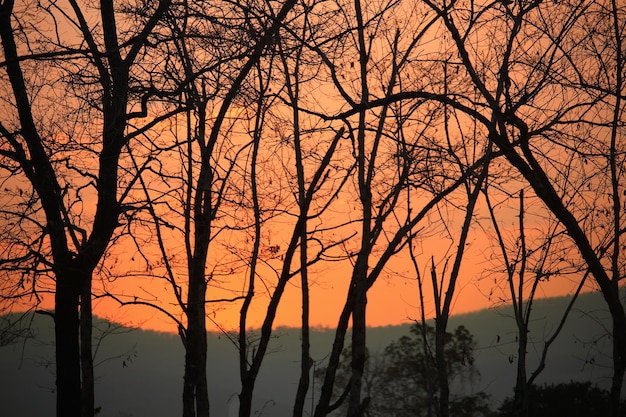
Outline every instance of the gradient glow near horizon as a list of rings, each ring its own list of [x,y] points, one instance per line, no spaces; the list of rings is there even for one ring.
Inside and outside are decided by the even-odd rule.
[[[395,261],[386,275],[378,280],[368,292],[367,319],[368,325],[372,327],[403,324],[421,320],[422,314],[417,280],[410,272],[409,261]],[[505,291],[504,275],[485,271],[486,262],[477,255],[472,260],[470,249],[464,263],[463,279],[457,285],[452,311],[454,315],[511,304],[510,296]],[[313,275],[310,287],[310,326],[316,328],[335,328],[348,291],[349,278],[352,271],[350,264],[339,265],[335,264]],[[177,332],[176,324],[162,313],[150,307],[132,305],[121,307],[116,302],[106,298],[94,300],[94,314],[118,323],[148,330],[173,333]],[[285,327],[300,328],[302,324],[301,290],[295,278],[288,286],[279,308],[274,327]],[[238,328],[241,300],[232,302],[208,303],[207,327],[211,331],[234,331]],[[153,301],[162,306],[171,306],[171,311],[176,313],[175,301],[165,284],[153,278],[149,280],[121,277],[115,284],[116,292],[137,291],[137,287],[149,289]],[[541,283],[536,296],[540,298],[573,294],[578,284],[577,280],[558,276],[552,280]],[[260,328],[265,316],[268,294],[258,294],[247,325],[250,328]],[[432,286],[424,285],[424,315],[428,320],[434,317]],[[218,298],[224,291],[208,289],[207,299]],[[593,284],[586,284],[587,292],[593,289]],[[474,242],[477,249],[484,246]]]
[[[166,239],[168,254],[164,257],[155,247],[149,232],[145,232],[139,243],[124,242],[113,248],[94,277],[94,313],[114,321],[156,330],[176,332],[176,325],[167,313],[184,322],[180,307],[172,292],[173,283],[164,278],[163,258],[176,262],[174,270],[184,295],[184,250],[180,234],[173,234]],[[393,257],[368,293],[368,322],[370,326],[380,326],[433,317],[433,295],[430,272],[434,265],[445,293],[451,259],[455,253],[462,214],[453,212],[449,218],[439,218],[435,221],[451,221],[448,231],[426,224],[427,233],[416,244],[417,272],[405,252]],[[472,229],[455,291],[452,315],[510,302],[504,269],[494,254],[498,249],[490,225],[486,222]],[[240,255],[248,250],[241,235],[234,244],[227,238],[211,252],[211,264],[206,268],[210,278],[207,299],[209,328],[235,329],[238,325],[241,300],[247,289],[247,266]],[[264,205],[288,212],[293,205],[294,156],[290,147],[283,144],[283,138],[291,139],[300,126],[286,128],[276,121],[276,126],[268,125],[269,139],[265,138],[268,149],[261,155]],[[312,266],[309,279],[311,306],[310,326],[334,328],[345,300],[352,271],[351,259]],[[262,238],[267,251],[266,264],[258,270],[255,295],[247,327],[259,327],[262,323],[280,265],[280,256],[288,237],[281,234],[291,224],[278,218],[275,224],[265,229]],[[234,154],[250,156],[245,149],[255,109],[233,108],[229,116],[242,119],[227,127],[241,136],[223,137],[225,153],[214,156],[217,165],[230,161]],[[303,86],[303,106],[330,112],[348,107],[330,82],[316,81]],[[302,314],[301,291],[298,276],[293,276],[280,303],[274,326],[300,327]],[[541,281],[536,296],[552,296],[572,293],[581,277],[569,264],[560,269],[567,272]],[[341,194],[333,204],[333,211],[325,215],[316,226],[334,227],[351,218],[357,193],[353,183],[353,188]],[[368,74],[373,93],[385,94],[383,80],[390,65],[386,50],[379,47],[372,50],[371,59],[377,63]],[[535,242],[529,232],[529,245],[539,246],[551,227],[541,221],[549,217],[539,203],[530,196],[528,225],[534,226]],[[403,37],[397,46],[401,49],[413,43],[410,34],[429,22],[425,13],[417,20],[418,10],[405,15],[397,14]],[[341,69],[347,92],[359,97],[359,72],[354,67],[355,59],[347,54],[337,59],[336,66]],[[450,40],[436,37],[438,28],[436,24],[429,35],[420,42],[421,54],[434,56],[449,47]],[[312,134],[306,150],[317,156],[324,151],[336,126],[329,125]],[[518,234],[515,208],[503,206],[499,213],[507,239],[514,243]],[[177,136],[183,134],[184,121],[170,120],[152,134],[154,140],[167,140],[167,135],[159,136],[162,132]],[[353,149],[343,144],[336,157],[332,180],[334,174],[346,169]],[[84,205],[80,208],[87,224],[94,202],[93,190],[79,185]],[[462,142],[465,134],[474,131],[471,122],[460,117],[457,127],[452,128],[452,139]],[[146,306],[132,305],[121,307],[103,294],[110,293],[126,301],[139,300],[153,304],[162,310]],[[166,193],[171,193],[173,206],[184,201],[180,178]],[[421,114],[415,114],[403,129],[418,131],[421,127]],[[547,96],[536,100],[543,100],[546,112],[562,103]],[[184,172],[184,164],[168,166],[165,162],[163,169],[174,175]],[[468,164],[481,156],[481,141],[468,156]],[[424,306],[421,305],[417,276],[418,271],[424,281]],[[53,295],[43,293],[42,308],[51,308]],[[430,81],[426,72],[423,80],[407,78],[421,88]],[[164,155],[162,159],[173,161],[181,157],[177,150]],[[164,187],[155,174],[153,191],[163,193]],[[513,73],[513,81],[521,83],[526,73]],[[393,161],[393,144],[387,144],[388,160]],[[313,164],[304,168],[308,177],[316,168]],[[373,125],[378,121],[373,111],[367,121]],[[312,132],[320,121],[306,121]],[[245,191],[247,178],[241,177],[239,186]],[[479,207],[477,218],[484,218],[485,207]],[[468,80],[461,70],[457,84]],[[438,126],[427,126],[433,138]],[[510,182],[511,189],[522,187],[518,182]],[[374,171],[384,178],[384,169]],[[172,216],[171,224],[181,224]],[[152,155],[139,155],[147,161]],[[381,44],[391,39],[376,39]],[[499,81],[485,80],[485,85]],[[528,290],[531,280],[522,287]],[[211,111],[220,107],[215,102]],[[162,209],[162,216],[171,216]],[[85,169],[96,170],[95,165]],[[499,71],[492,71],[495,78]],[[343,225],[342,230],[352,227]]]

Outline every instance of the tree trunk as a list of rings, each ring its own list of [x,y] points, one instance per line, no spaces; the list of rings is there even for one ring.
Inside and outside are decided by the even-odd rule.
[[[516,384],[514,394],[514,412],[516,416],[523,417],[528,417],[528,385],[526,371],[526,361],[528,338],[528,323],[530,316],[533,290],[527,301],[527,314],[523,313],[525,309],[523,301],[525,274],[526,273],[528,252],[526,245],[525,228],[525,208],[524,191],[523,188],[520,192],[519,227],[520,250],[521,256],[520,263],[518,288],[516,297],[515,287],[513,283],[513,276],[511,271],[509,277],[509,286],[514,307],[516,323],[518,330],[518,354]],[[507,270],[514,271],[514,266],[507,266]],[[534,281],[536,286],[537,280]]]
[[[619,326],[614,317],[613,320],[613,374],[610,395],[610,401],[609,408],[611,417],[616,417],[624,415],[620,414],[621,402],[621,394],[624,378],[626,371],[626,362],[624,354],[626,350],[626,346],[624,346],[624,328]]]
[[[367,400],[362,402],[361,397],[362,385],[366,356],[366,321],[367,287],[367,256],[360,256],[357,261],[356,270],[355,289],[356,293],[354,306],[352,314],[352,352],[351,375],[350,394],[348,408],[348,417],[361,417],[364,413],[367,406]]]
[[[612,0],[610,4],[613,28],[612,33],[614,39],[616,63],[613,72],[615,76],[615,105],[613,109],[613,118],[611,132],[610,163],[613,209],[613,228],[615,235],[613,246],[612,263],[612,277],[615,297],[622,307],[619,295],[619,288],[618,283],[622,276],[620,272],[620,258],[622,259],[624,248],[621,241],[619,230],[623,230],[621,219],[622,204],[619,191],[620,181],[619,173],[622,169],[618,160],[618,151],[617,146],[619,139],[619,129],[623,124],[622,116],[623,110],[622,97],[624,86],[624,80],[623,76],[626,65],[626,59],[623,53],[623,47],[624,35],[622,22],[624,17],[624,9],[619,7],[617,0]],[[612,417],[616,417],[620,415],[621,392],[626,370],[626,333],[623,308],[613,315],[613,369],[614,373],[612,381],[610,397],[610,413]]]
[[[354,307],[355,292],[353,286],[350,289],[336,328],[332,349],[329,359],[323,383],[320,392],[318,402],[315,409],[314,417],[326,417],[330,411],[330,403],[336,375],[338,369],[346,335],[350,317]]]
[[[91,290],[91,279],[87,279],[83,286],[80,298],[80,322],[79,326],[80,332],[80,352],[82,385],[81,388],[81,413],[82,417],[94,417],[95,398],[94,377],[93,360],[92,337],[92,328],[93,324]]]
[[[57,407],[57,417],[81,417],[81,370],[79,336],[79,287],[70,283],[67,277],[57,274],[57,281],[55,299],[56,308],[55,313],[55,336]]]
[[[241,391],[239,395],[239,402],[240,406],[239,413],[239,417],[250,417],[251,415],[252,405],[251,407],[253,393],[254,389],[255,378],[248,373],[247,373],[245,378],[242,379],[242,387]]]
[[[514,395],[514,405],[515,415],[521,417],[528,417],[528,395],[526,369],[526,351],[528,338],[526,326],[519,326],[519,336],[517,370],[517,374]]]
[[[310,337],[309,314],[309,306],[308,277],[306,267],[307,258],[306,253],[306,223],[304,223],[301,235],[301,259],[300,263],[303,267],[301,273],[302,309],[301,350],[300,377],[294,403],[293,417],[302,417],[303,415],[306,398],[310,383],[310,370],[313,363],[310,354]]]
[[[446,332],[447,326],[447,316],[445,317],[441,317],[435,320],[435,358],[437,371],[439,390],[439,402],[437,405],[437,417],[449,417],[449,388],[447,366],[445,355]]]
[[[532,154],[526,143],[529,138],[523,137],[528,128],[524,127],[520,141],[523,145],[522,149],[525,160],[517,153],[504,133],[491,135],[507,159],[522,174],[538,196],[563,225],[578,249],[598,285],[609,310],[613,321],[613,351],[614,372],[611,402],[611,410],[616,411],[619,407],[619,397],[623,378],[623,374],[626,363],[626,314],[620,298],[616,283],[610,279],[607,272],[577,220],[558,195],[544,171]],[[611,417],[618,417],[614,412]]]
[[[206,289],[204,274],[191,274],[190,279],[187,312],[187,330],[184,342],[186,350],[185,361],[183,395],[183,417],[209,417],[209,403],[206,372],[207,344],[205,309],[204,301]]]

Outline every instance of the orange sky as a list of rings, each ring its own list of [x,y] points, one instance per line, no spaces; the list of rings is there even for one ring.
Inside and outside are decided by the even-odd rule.
[[[492,307],[509,301],[509,294],[496,289],[503,287],[504,274],[495,272],[503,269],[498,260],[488,261],[496,249],[487,224],[483,221],[480,227],[474,226],[469,238],[461,270],[461,276],[456,289],[452,313],[457,314]],[[368,293],[368,325],[381,326],[410,322],[421,317],[417,281],[411,264],[405,255],[397,254],[389,263],[387,268]],[[119,277],[109,282],[102,275],[94,274],[94,293],[101,294],[102,280],[115,295],[131,300],[137,295],[140,299],[156,303],[180,319],[180,309],[175,303],[170,286],[164,279],[140,274],[130,276],[122,271],[141,271],[142,260],[136,249],[129,245],[104,259],[105,263]],[[346,295],[351,273],[351,265],[346,261],[313,266],[310,274],[311,326],[332,328],[336,326]],[[105,298],[95,298],[94,303],[94,314],[120,323],[159,331],[176,332],[177,328],[172,320],[157,310],[142,306],[120,306],[115,301]],[[430,258],[434,257],[439,274],[442,269],[443,260],[455,253],[445,253],[456,246],[454,242],[436,235],[424,239],[416,250],[421,274],[425,282],[430,280]],[[274,326],[301,327],[301,295],[298,275],[287,285]],[[213,322],[228,330],[237,329],[241,304],[240,300],[229,303],[208,303],[209,330],[217,330]],[[572,293],[576,286],[575,277],[558,276],[540,285],[537,295],[543,297]],[[229,298],[242,295],[246,288],[244,270],[230,277],[228,292],[209,286],[206,299]],[[251,311],[249,326],[257,329],[262,323],[269,296],[267,290],[257,283],[257,292]],[[509,208],[509,213],[501,212],[506,233],[513,239],[518,233],[514,208]],[[425,314],[429,318],[434,316],[432,288],[425,285]],[[53,294],[43,294],[42,308],[53,308]],[[540,211],[535,217],[542,219]],[[534,216],[529,214],[529,224]],[[184,270],[179,275],[184,278]]]
[[[381,279],[372,288],[368,296],[368,322],[370,326],[383,326],[409,322],[421,316],[417,295],[418,291],[416,280],[406,280]],[[94,303],[96,314],[120,323],[157,331],[176,332],[176,328],[171,321],[162,314],[149,308],[136,306],[118,307],[113,301],[99,300]],[[311,289],[311,326],[331,328],[335,327],[345,298],[346,290],[346,283],[333,283],[331,279],[324,279],[322,283]],[[486,294],[480,290],[485,286],[478,283],[470,282],[458,287],[452,314],[458,314],[491,307],[498,304],[489,300]],[[291,285],[284,297],[274,326],[300,327],[300,298],[299,290]],[[237,327],[240,302],[224,305],[208,316],[227,329],[233,329]],[[555,296],[571,293],[572,288],[570,284],[562,285],[554,282],[542,288],[540,296]],[[261,308],[255,308],[255,320],[250,321],[251,327],[260,327],[262,321]],[[432,302],[427,310],[427,317],[433,317]],[[215,326],[209,323],[210,330],[216,330]]]
[[[490,307],[508,300],[508,294],[492,290],[500,285],[504,276],[493,272],[494,268],[503,271],[502,266],[487,261],[496,246],[488,231],[489,225],[481,223],[480,227],[475,224],[469,238],[459,283],[456,289],[452,314],[458,314]],[[409,322],[420,317],[421,309],[419,303],[417,282],[409,260],[398,255],[390,261],[386,270],[370,290],[368,296],[368,322],[371,327]],[[140,299],[156,303],[180,319],[180,308],[175,305],[170,286],[164,279],[140,273],[142,261],[140,255],[132,245],[122,246],[118,244],[113,254],[103,262],[118,278],[108,283],[105,276],[94,275],[94,292],[99,295],[103,279],[110,291],[129,300],[136,296]],[[310,290],[311,294],[311,313],[310,324],[315,327],[335,327],[344,302],[351,273],[351,266],[346,262],[325,264],[312,269]],[[94,301],[94,313],[114,321],[153,330],[176,332],[175,323],[164,314],[148,307],[136,306],[121,307],[113,300],[97,297]],[[454,255],[448,251],[456,246],[455,242],[432,233],[420,243],[418,260],[422,276],[429,281],[430,259],[434,257],[440,273],[444,260]],[[288,286],[280,306],[274,326],[300,327],[301,308],[299,280],[297,275]],[[212,321],[227,329],[237,328],[241,300],[229,303],[210,303],[208,307],[211,330],[215,330]],[[245,271],[240,271],[229,277],[226,291],[210,287],[206,299],[229,298],[242,295],[245,290]],[[561,295],[573,292],[576,283],[563,276],[540,284],[539,297]],[[249,327],[257,327],[261,325],[269,296],[265,288],[258,284],[257,294],[252,306]],[[516,237],[516,207],[502,208],[503,226],[511,237]],[[431,287],[426,284],[425,293],[426,300],[425,313],[428,318],[434,315]],[[43,308],[53,308],[51,294],[43,294]],[[351,204],[337,202],[339,209],[350,215]],[[537,221],[546,221],[541,214],[541,205],[534,207],[529,204],[531,209],[540,212],[536,215]],[[278,232],[274,232],[273,242],[289,240]],[[93,201],[85,199],[84,214],[88,214]],[[178,241],[169,240],[172,246],[182,246],[179,235]],[[174,248],[171,253],[183,253],[182,249]],[[127,271],[135,270],[136,276],[130,276]],[[180,271],[180,278],[184,278],[186,272]],[[269,286],[271,292],[271,279],[267,277]],[[453,222],[460,222],[457,214]],[[342,215],[337,210],[332,216]],[[458,226],[448,224],[451,230]],[[480,219],[484,223],[484,213]],[[212,258],[220,258],[213,253]]]
[[[458,314],[499,305],[510,300],[506,292],[491,290],[502,287],[503,274],[494,272],[503,268],[488,260],[493,252],[495,243],[488,233],[488,225],[482,224],[483,228],[475,226],[470,236],[461,270],[461,277],[456,289],[452,313]],[[391,259],[386,269],[368,293],[368,324],[373,327],[410,322],[421,317],[417,282],[411,264],[405,255],[400,254]],[[310,324],[315,327],[335,327],[346,296],[351,270],[349,263],[345,261],[316,265],[311,269],[310,280],[311,313]],[[181,319],[180,308],[175,305],[170,286],[163,278],[124,275],[123,270],[140,270],[141,259],[136,250],[129,246],[104,260],[106,265],[114,271],[119,270],[118,278],[106,284],[112,292],[129,300],[135,296],[156,303]],[[164,314],[151,308],[140,306],[120,306],[115,301],[105,298],[95,298],[94,303],[94,314],[120,323],[158,331],[177,332],[173,321]],[[445,252],[456,245],[449,240],[435,235],[425,239],[417,249],[420,272],[427,282],[430,278],[430,260],[433,256],[441,273],[443,258],[454,255]],[[274,326],[299,327],[301,318],[301,295],[298,275],[288,285],[280,305]],[[213,321],[229,331],[237,328],[241,304],[240,300],[228,303],[211,303],[207,306],[210,330],[216,330]],[[572,293],[576,286],[575,278],[560,276],[540,284],[537,296],[542,297],[562,295]],[[226,298],[242,295],[245,288],[245,270],[231,276],[228,291],[222,291],[210,286],[207,294],[207,299]],[[255,328],[261,326],[269,296],[265,288],[257,283],[257,294],[252,306],[249,326]],[[513,238],[517,232],[514,211],[502,214],[505,229]],[[425,291],[426,304],[425,313],[429,318],[434,316],[432,289],[426,284]],[[43,299],[42,308],[53,308],[53,294],[42,294]],[[102,276],[94,274],[94,293],[100,293]]]
[[[409,261],[398,257],[391,260],[387,273],[382,275],[368,293],[368,322],[372,327],[406,322],[420,317],[421,309],[419,304],[417,283]],[[461,313],[490,307],[499,302],[500,293],[491,294],[495,284],[502,276],[488,271],[495,266],[485,261],[488,256],[487,249],[494,245],[486,234],[477,231],[471,238],[461,272],[462,277],[456,290],[453,313]],[[311,326],[334,327],[344,303],[351,271],[349,264],[330,263],[311,275]],[[98,297],[94,302],[95,314],[123,323],[161,331],[177,331],[174,323],[162,313],[146,307],[133,306],[121,307],[114,301]],[[179,306],[175,306],[169,285],[162,279],[145,277],[128,277],[122,273],[115,283],[107,286],[118,295],[132,297],[136,295],[149,301],[153,301],[180,318]],[[300,326],[300,292],[298,286],[298,277],[294,277],[282,300],[275,326]],[[434,236],[423,242],[419,261],[422,275],[429,278],[429,260],[433,255],[440,268],[450,241]],[[230,303],[208,304],[209,318],[227,329],[236,328],[241,300]],[[551,296],[571,293],[575,285],[567,278],[560,277],[541,284],[538,296]],[[228,291],[221,291],[209,288],[207,299],[232,297],[241,294],[245,289],[245,276],[242,272],[230,279]],[[249,323],[252,328],[260,326],[268,296],[260,285],[252,310],[253,314]],[[132,248],[127,248],[116,261],[126,266],[135,262],[140,263],[139,257]],[[425,313],[429,317],[433,316],[432,292],[427,285]],[[51,308],[53,296],[44,294],[43,308]],[[313,86],[316,90],[316,96],[329,97],[333,94],[321,94],[320,86]],[[90,213],[89,201],[85,198],[84,214]],[[99,290],[99,279],[104,277],[95,276],[95,292]],[[442,45],[439,38],[432,46],[436,49]],[[509,223],[507,227],[514,231],[515,226]]]
[[[419,304],[417,280],[412,276],[410,263],[399,259],[390,262],[393,270],[381,276],[368,293],[368,322],[370,326],[382,326],[409,322],[420,317],[421,311]],[[486,242],[482,239],[470,243],[462,270],[462,278],[455,292],[455,299],[452,312],[458,314],[503,304],[497,291],[489,299],[489,294],[494,287],[495,280],[502,280],[502,275],[485,273],[485,268],[490,268],[481,254]],[[350,266],[335,263],[312,275],[310,288],[311,298],[311,327],[335,327],[344,302],[351,270]],[[146,307],[136,306],[119,307],[115,302],[105,299],[99,299],[94,302],[94,309],[96,314],[121,323],[158,331],[175,332],[176,328],[172,321],[159,312]],[[301,295],[298,281],[299,277],[294,277],[284,294],[274,326],[299,327],[301,318]],[[131,278],[120,278],[115,284],[116,293],[132,294],[138,284],[147,290],[165,306],[172,297],[165,284],[156,279],[143,280]],[[230,303],[208,304],[209,330],[217,330],[212,321],[227,329],[234,330],[238,325],[239,312],[241,300]],[[539,297],[563,295],[574,292],[575,283],[565,277],[560,277],[542,283],[538,292]],[[259,292],[254,302],[249,326],[255,328],[262,324],[267,294]],[[431,288],[426,287],[426,317],[434,316]],[[220,297],[224,294],[209,289],[207,299]],[[423,265],[422,276],[429,277],[429,265]],[[424,253],[424,261],[430,260],[430,254]],[[178,308],[172,307],[170,312],[176,312]]]

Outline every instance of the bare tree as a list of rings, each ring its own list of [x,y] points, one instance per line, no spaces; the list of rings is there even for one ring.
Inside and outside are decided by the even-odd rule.
[[[154,300],[121,297],[108,293],[124,305],[151,305],[175,321],[185,349],[185,367],[183,391],[183,416],[208,416],[210,411],[206,369],[207,357],[207,303],[220,303],[245,299],[243,295],[207,299],[209,286],[238,287],[234,282],[220,283],[221,277],[236,276],[237,264],[246,265],[246,247],[230,247],[227,242],[236,233],[235,239],[245,236],[252,223],[246,223],[244,212],[249,208],[247,192],[241,183],[255,174],[253,162],[251,174],[246,157],[252,148],[258,149],[261,130],[257,125],[250,131],[257,132],[250,140],[235,130],[249,123],[251,113],[242,111],[235,118],[230,115],[253,104],[254,97],[263,95],[256,91],[250,77],[272,44],[275,34],[295,2],[287,2],[274,10],[243,3],[225,4],[218,6],[203,2],[181,4],[169,17],[160,40],[162,47],[174,49],[165,71],[174,86],[175,96],[187,111],[180,126],[175,125],[171,134],[178,139],[163,152],[178,163],[158,165],[140,179],[149,207],[149,229],[156,231],[156,242],[161,264],[151,274],[163,273],[183,316],[182,320],[166,305],[161,305]],[[137,246],[148,265],[154,264],[149,251]],[[177,255],[181,239],[184,243],[183,257]],[[241,400],[243,410],[252,403]],[[247,397],[252,397],[253,384]],[[229,235],[221,242],[222,235]],[[233,256],[224,256],[230,251]]]
[[[239,350],[240,417],[250,417],[256,381],[268,349],[278,309],[287,288],[298,280],[302,303],[300,377],[292,414],[302,417],[310,379],[309,300],[310,272],[316,262],[341,260],[350,266],[350,277],[314,416],[325,416],[344,402],[349,417],[367,415],[368,399],[362,383],[367,353],[367,305],[369,292],[393,259],[412,260],[420,281],[416,241],[443,234],[452,242],[441,260],[431,256],[431,281],[436,315],[435,356],[438,362],[439,416],[449,415],[448,379],[443,347],[466,246],[483,194],[497,235],[519,332],[517,390],[522,411],[525,391],[545,363],[547,348],[558,332],[547,341],[539,368],[528,377],[524,358],[533,299],[557,243],[580,281],[591,275],[605,298],[613,320],[612,414],[616,416],[626,367],[626,317],[618,286],[625,275],[624,148],[624,6],[613,0],[419,1],[388,0],[372,4],[361,0],[262,2],[143,2],[118,4],[102,0],[95,10],[71,0],[67,9],[54,2],[39,2],[31,9],[0,0],[0,35],[3,53],[1,87],[11,93],[0,98],[0,184],[3,188],[0,268],[7,278],[1,289],[5,302],[37,305],[53,294],[57,345],[58,415],[78,416],[82,388],[83,415],[93,415],[91,293],[114,297],[123,304],[151,304],[175,322],[186,350],[182,414],[209,416],[207,369],[207,305],[241,300],[238,335],[231,338]],[[133,243],[146,271],[122,271],[164,280],[177,310],[136,293],[116,294],[115,284],[92,288],[92,277],[105,269],[112,243]],[[495,185],[504,196],[525,188],[520,203],[536,198],[555,222],[530,258],[526,233],[528,213],[523,204],[519,211],[519,245],[510,249],[501,234],[490,199]],[[350,377],[337,399],[336,376],[350,327]],[[252,309],[262,304],[265,312],[257,339],[251,342]]]
[[[309,222],[321,223],[328,215],[329,208],[346,183],[353,166],[342,167],[337,155],[345,140],[343,128],[322,127],[310,130],[303,127],[300,117],[299,104],[300,72],[298,60],[285,50],[286,44],[277,46],[278,54],[267,58],[281,61],[284,71],[281,76],[285,83],[278,93],[284,95],[291,108],[278,105],[267,108],[269,89],[277,85],[260,67],[258,81],[260,95],[257,103],[250,173],[250,188],[254,218],[253,249],[250,259],[246,297],[241,309],[238,342],[242,387],[240,395],[240,416],[250,416],[252,409],[252,399],[257,376],[267,353],[277,312],[287,286],[293,278],[299,276],[302,294],[302,336],[300,381],[294,404],[294,416],[302,414],[307,391],[311,364],[308,336],[308,269],[325,258],[326,254],[347,239],[342,237],[329,242],[321,236],[337,228],[333,221],[325,223],[322,230],[309,230]],[[267,294],[269,299],[258,338],[250,344],[247,330],[250,311],[259,282],[267,287],[270,281],[272,289]],[[288,242],[284,247],[280,244],[268,244],[264,238],[264,230],[270,230],[280,224],[279,240]],[[265,132],[269,124],[267,118],[280,113],[281,108],[289,112],[287,118],[274,116],[274,135]],[[263,183],[277,171],[281,176]],[[274,189],[272,181],[280,183]]]
[[[520,191],[518,216],[519,232],[512,243],[506,239],[499,223],[494,205],[491,200],[489,188],[486,184],[484,189],[487,206],[501,255],[506,277],[503,292],[505,294],[498,294],[498,285],[495,281],[489,298],[496,297],[505,303],[510,301],[517,330],[517,360],[516,379],[514,391],[514,407],[519,416],[527,416],[529,408],[528,393],[531,385],[545,368],[549,348],[559,335],[578,296],[584,286],[588,274],[586,273],[580,278],[581,266],[565,259],[562,255],[568,251],[566,238],[558,222],[543,224],[526,225],[528,213],[524,200],[524,190]],[[545,338],[538,364],[533,371],[529,372],[527,362],[528,350],[533,340],[529,335],[534,301],[543,284],[554,279],[566,279],[568,275],[575,277],[579,277],[580,281],[552,334]],[[548,227],[544,235],[538,233],[544,226]],[[498,204],[505,204],[506,200]]]
[[[13,183],[26,185],[25,193],[31,200],[22,200],[3,212],[17,224],[29,223],[35,233],[28,244],[15,249],[3,263],[26,273],[34,289],[40,285],[39,276],[46,274],[53,278],[55,332],[56,344],[57,415],[80,416],[81,380],[79,339],[79,302],[82,290],[90,279],[119,224],[119,216],[125,212],[124,201],[133,178],[125,178],[126,186],[119,187],[122,155],[132,136],[127,131],[129,119],[138,116],[130,114],[132,70],[145,46],[147,38],[169,7],[169,1],[160,1],[152,6],[148,17],[131,27],[117,25],[117,14],[112,1],[101,1],[98,17],[100,23],[94,28],[87,23],[89,13],[76,2],[70,1],[71,10],[58,9],[55,3],[29,11],[14,9],[14,1],[3,1],[0,5],[0,34],[4,59],[2,66],[7,76],[3,81],[13,97],[1,123],[3,170],[24,179]],[[24,67],[32,64],[45,68],[65,68],[68,74],[73,66],[85,68],[76,77],[90,87],[99,99],[84,103],[77,97],[76,102],[64,101],[78,112],[81,105],[95,105],[92,115],[98,113],[99,134],[66,126],[58,130],[39,111],[38,106],[54,96],[55,91],[49,91],[46,98],[36,92],[42,85],[33,84]],[[57,26],[46,34],[48,21],[28,20],[26,13],[41,17],[57,17],[71,26],[73,35],[63,39]],[[81,147],[89,154],[97,168],[81,166],[76,158]],[[83,176],[83,185],[75,184],[64,176],[68,171]],[[32,51],[33,44],[24,41],[32,36],[39,48]],[[81,212],[87,203],[90,208],[89,214]],[[83,141],[73,139],[72,135],[85,136]],[[79,113],[76,121],[88,115]],[[52,74],[64,73],[60,69]]]
[[[315,415],[324,416],[338,407],[343,400],[348,400],[348,416],[366,415],[369,398],[362,398],[362,379],[366,353],[366,316],[367,294],[393,257],[406,246],[415,230],[432,210],[455,190],[462,186],[487,159],[480,156],[466,169],[446,175],[442,156],[447,155],[446,144],[434,133],[442,119],[442,105],[428,102],[424,98],[438,96],[445,88],[445,82],[430,77],[431,72],[440,73],[440,64],[434,56],[419,54],[421,43],[427,39],[437,17],[420,9],[414,10],[414,19],[395,21],[392,16],[405,6],[400,3],[390,2],[379,5],[365,5],[357,1],[352,6],[341,4],[341,17],[348,20],[342,27],[349,27],[340,55],[322,49],[318,50],[329,70],[333,84],[347,109],[324,117],[349,120],[351,138],[356,166],[353,190],[360,231],[347,251],[352,263],[352,274],[346,301],[339,320]],[[337,369],[351,318],[352,323],[351,348],[351,375],[349,386],[335,402],[331,402]],[[409,198],[421,203],[421,210],[406,205]],[[352,61],[343,62],[345,56],[355,57]],[[425,77],[416,81],[415,73]],[[380,50],[373,46],[383,44]],[[415,26],[405,25],[408,20]]]
[[[432,265],[431,274],[435,311],[435,359],[439,382],[438,416],[447,417],[449,413],[449,396],[450,398],[448,367],[446,361],[445,348],[448,322],[451,312],[452,304],[464,254],[468,236],[472,223],[475,209],[482,187],[487,175],[491,157],[490,143],[487,148],[487,154],[483,160],[484,165],[474,183],[470,183],[466,186],[468,197],[465,216],[461,230],[454,259],[444,294],[445,271],[442,272],[442,277],[438,279],[435,264]]]
[[[554,3],[516,1],[512,2],[471,3],[469,8],[460,2],[448,4],[424,0],[439,15],[454,46],[454,54],[459,60],[468,83],[478,92],[483,110],[472,115],[480,122],[491,139],[512,167],[521,175],[544,205],[561,223],[603,295],[613,319],[614,375],[612,393],[613,415],[616,415],[626,361],[626,316],[620,299],[618,284],[623,274],[618,272],[623,266],[618,243],[621,239],[623,213],[617,214],[616,207],[620,206],[619,178],[622,174],[617,168],[624,157],[617,140],[623,110],[617,110],[622,94],[623,59],[620,55],[598,53],[599,37],[595,24],[599,22],[611,22],[611,41],[602,45],[613,45],[618,51],[623,42],[619,16],[624,12],[614,3],[586,1]],[[607,209],[612,220],[602,226],[601,238],[597,233],[597,227]],[[598,199],[598,190],[609,190],[608,195]],[[607,206],[597,204],[608,197],[611,203]],[[486,47],[494,54],[482,54]],[[562,16],[557,20],[548,18],[555,15]],[[598,67],[600,72],[587,70]],[[605,250],[608,241],[611,249]],[[600,56],[605,57],[592,64]]]

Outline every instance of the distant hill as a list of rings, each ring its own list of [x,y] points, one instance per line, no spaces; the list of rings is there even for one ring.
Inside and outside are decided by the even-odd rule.
[[[96,327],[109,334],[103,338],[96,353],[97,398],[96,404],[102,406],[101,417],[168,417],[181,415],[181,397],[184,351],[177,335],[117,327],[99,320]],[[0,348],[0,415],[4,417],[54,416],[54,369],[52,320],[48,317],[37,315],[33,319],[34,338]],[[568,382],[572,380],[590,380],[603,387],[608,387],[611,373],[610,364],[611,342],[604,329],[610,327],[610,319],[600,295],[595,293],[581,295],[568,322],[549,353],[547,366],[538,382]],[[476,363],[482,377],[468,391],[484,391],[490,394],[495,405],[512,393],[515,372],[516,336],[510,308],[506,306],[452,317],[450,329],[462,323],[474,334],[479,346],[475,353]],[[299,373],[299,329],[277,329],[257,384],[255,407],[259,416],[281,417],[290,415]],[[209,334],[209,373],[212,414],[219,417],[235,415],[236,397],[239,388],[236,347],[223,335]],[[556,327],[556,321],[569,300],[565,297],[536,300],[530,336],[534,343],[529,347],[530,371],[534,369],[544,341]],[[382,350],[387,344],[408,332],[408,325],[371,328],[368,334],[368,342],[372,351]],[[312,335],[312,355],[321,367],[332,345],[333,330],[316,329]]]

